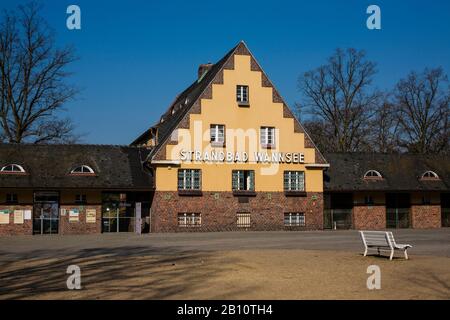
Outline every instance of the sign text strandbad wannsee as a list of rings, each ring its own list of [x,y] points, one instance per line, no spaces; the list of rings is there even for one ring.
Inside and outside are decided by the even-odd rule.
[[[180,161],[215,162],[249,162],[249,154],[245,152],[204,151],[204,152],[197,150],[180,150]],[[270,153],[264,152],[254,152],[254,158],[256,163],[304,163],[304,154],[296,152],[274,152]]]

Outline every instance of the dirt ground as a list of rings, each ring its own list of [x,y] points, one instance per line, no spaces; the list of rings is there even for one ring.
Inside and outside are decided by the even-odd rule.
[[[62,255],[31,253],[18,259],[9,259],[6,255],[0,262],[0,299],[450,299],[450,257],[411,255],[410,260],[396,259],[392,261],[376,256],[363,257],[360,253],[340,251],[276,249],[209,251],[195,251],[163,252],[145,248],[134,248],[125,247],[99,250],[91,249]],[[66,286],[66,269],[71,263],[81,267],[81,290],[68,290]],[[365,283],[369,276],[366,272],[369,265],[378,265],[381,270],[381,290],[368,290]]]

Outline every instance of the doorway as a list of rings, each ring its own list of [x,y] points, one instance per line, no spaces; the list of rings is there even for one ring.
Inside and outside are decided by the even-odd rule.
[[[333,193],[331,194],[325,194],[324,201],[324,229],[351,229],[353,225],[352,221],[353,201],[353,193]]]
[[[107,233],[130,232],[135,232],[135,206],[134,202],[129,202],[130,199],[127,199],[127,193],[102,193],[102,232]]]
[[[59,234],[59,194],[56,192],[36,192],[34,195],[33,218],[33,234]]]
[[[392,193],[390,194],[386,194],[386,228],[410,228],[410,194],[406,193]]]

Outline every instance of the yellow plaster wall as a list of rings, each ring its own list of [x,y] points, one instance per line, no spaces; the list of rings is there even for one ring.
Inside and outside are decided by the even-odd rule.
[[[276,128],[276,147],[273,152],[304,152],[305,164],[315,163],[315,149],[304,147],[304,133],[294,133],[294,118],[283,118],[283,104],[272,102],[272,88],[262,87],[261,72],[250,70],[250,56],[244,55],[234,55],[234,70],[224,70],[224,84],[214,84],[212,90],[212,99],[201,99],[201,114],[191,114],[190,119],[190,129],[178,129],[175,135],[179,144],[166,146],[166,154],[167,160],[180,160],[180,150],[220,151],[249,152],[249,163],[182,163],[180,168],[197,168],[202,170],[202,191],[231,191],[231,171],[236,169],[255,170],[255,191],[283,191],[283,170],[289,170],[305,171],[305,187],[307,192],[323,192],[322,169],[306,169],[304,164],[264,164],[255,162],[253,152],[266,152],[270,154],[272,150],[262,149],[259,142],[259,132],[261,126],[270,126]],[[156,167],[156,189],[163,191],[172,191],[177,189],[177,166],[169,167],[165,165]],[[226,129],[226,148],[211,147],[209,130],[211,124],[224,124]],[[248,85],[250,107],[239,107],[236,101],[236,85]],[[241,129],[245,137],[238,139],[232,132],[237,129]]]

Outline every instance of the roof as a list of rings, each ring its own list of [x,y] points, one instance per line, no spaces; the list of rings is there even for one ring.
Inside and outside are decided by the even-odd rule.
[[[164,119],[162,122],[160,121],[156,124],[147,130],[131,143],[131,145],[138,144],[140,140],[149,136],[151,130],[154,128],[158,128],[158,140],[163,141],[168,137],[191,107],[197,100],[219,71],[237,47],[237,45],[227,53],[223,58],[213,65],[205,75],[199,79],[196,79],[191,85],[178,95],[160,119]],[[175,113],[171,113],[174,109]]]
[[[25,170],[27,174],[0,174],[0,188],[88,188],[111,189],[152,189],[152,174],[143,169],[143,162],[149,153],[148,149],[124,146],[104,145],[55,145],[11,144],[0,144],[0,168],[8,164],[20,164]],[[95,172],[95,176],[78,176],[70,175],[71,170],[80,165],[89,165]]]
[[[442,155],[404,154],[360,153],[329,153],[325,155],[330,164],[330,168],[324,173],[324,191],[412,191],[416,190],[431,191],[450,191],[450,163],[448,156]],[[375,170],[381,173],[383,179],[379,180],[375,179],[363,179],[364,175],[368,170]],[[425,180],[421,179],[423,173],[430,170],[438,174],[440,180]]]
[[[316,159],[316,163],[328,163],[313,142],[305,129],[291,111],[249,50],[245,43],[241,41],[222,58],[217,63],[213,64],[209,71],[199,79],[194,81],[189,87],[176,97],[175,101],[170,106],[161,118],[163,120],[140,135],[131,145],[135,145],[150,135],[150,131],[154,128],[158,128],[158,142],[149,155],[149,159],[155,159],[158,153],[166,144],[171,134],[189,115],[195,107],[199,108],[199,100],[211,94],[211,87],[213,83],[221,83],[223,79],[223,70],[233,68],[234,62],[231,58],[236,54],[250,55],[252,60],[251,65],[253,71],[260,71],[262,74],[262,85],[268,87],[272,87],[274,102],[279,102],[283,104],[285,117],[293,118],[295,123],[294,127],[297,132],[301,132],[305,134],[305,146],[315,149]],[[162,154],[166,155],[164,149]]]

